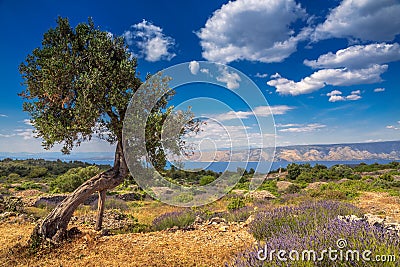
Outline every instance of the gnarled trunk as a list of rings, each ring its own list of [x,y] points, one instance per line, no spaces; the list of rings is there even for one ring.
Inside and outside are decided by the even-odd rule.
[[[32,234],[32,238],[38,239],[37,238],[49,240],[56,242],[62,240],[66,231],[69,222],[76,208],[95,192],[99,192],[99,196],[98,219],[96,225],[96,229],[101,229],[102,219],[104,207],[105,194],[106,190],[111,189],[123,182],[129,172],[128,168],[125,161],[121,142],[118,142],[115,155],[114,167],[93,177],[85,182],[66,198],[56,207],[48,215],[40,224],[36,226]]]

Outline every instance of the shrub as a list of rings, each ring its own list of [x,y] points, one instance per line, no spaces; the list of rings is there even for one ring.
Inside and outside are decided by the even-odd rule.
[[[285,191],[285,193],[292,194],[300,192],[301,188],[297,185],[295,184],[291,184]]]
[[[243,222],[247,220],[254,210],[253,208],[248,206],[245,206],[240,208],[224,212],[218,214],[214,214],[214,216],[222,217],[223,218],[227,221],[232,222]]]
[[[352,222],[345,222],[336,218],[333,218],[325,223],[315,225],[315,228],[310,231],[306,235],[291,232],[287,232],[285,228],[271,236],[264,245],[258,245],[243,252],[238,254],[231,266],[239,267],[272,266],[322,266],[326,267],[347,266],[398,266],[396,262],[387,262],[383,265],[375,264],[365,260],[361,257],[361,253],[368,250],[372,252],[370,258],[373,259],[375,255],[399,255],[400,251],[400,237],[396,235],[391,234],[383,229],[369,225],[367,222],[360,221]],[[291,261],[287,253],[284,257],[289,260],[283,264],[276,256],[270,261],[268,255],[264,261],[258,259],[258,251],[263,250],[269,252],[273,250],[298,251],[300,260],[302,251],[315,251],[315,255],[318,260],[314,260],[296,261]],[[346,260],[346,256],[341,261],[339,257],[335,260],[331,260],[326,254],[320,258],[329,247],[338,252],[332,255],[339,256],[342,250],[344,256],[347,251],[357,250],[360,254],[359,260],[355,259],[351,261],[351,254],[347,254],[350,260]],[[338,240],[345,240],[345,247],[338,246]],[[309,219],[314,220],[311,216]],[[264,256],[264,253],[259,256]]]
[[[207,176],[202,176],[199,181],[199,185],[202,186],[206,185],[213,182],[213,180],[214,182],[216,178],[215,177],[210,175],[205,175]]]
[[[196,215],[193,211],[189,210],[184,210],[182,211],[181,211],[166,213],[154,219],[152,223],[152,229],[156,231],[158,231],[170,228],[176,226],[181,229],[187,227],[193,223],[196,217]]]
[[[322,225],[335,218],[339,215],[352,215],[362,216],[362,212],[356,207],[350,204],[332,201],[316,201],[318,202],[304,203],[301,204],[297,207],[283,207],[272,210],[273,211],[260,212],[250,226],[250,233],[258,240],[270,238],[281,231],[290,232],[297,235],[306,235],[314,229],[318,225]]]
[[[243,199],[238,197],[234,197],[236,198],[232,198],[228,204],[227,207],[228,210],[233,211],[231,210],[236,210],[244,207],[245,205],[245,203]]]
[[[82,167],[74,168],[67,171],[66,173],[59,176],[54,180],[50,182],[50,188],[51,192],[55,193],[66,192],[72,192],[84,182],[94,176],[100,173],[100,169],[96,166],[89,166],[84,168]]]
[[[178,202],[179,203],[188,203],[193,200],[193,196],[191,192],[190,194],[189,192],[187,193],[182,193],[175,197],[174,196],[174,201]]]
[[[19,197],[9,196],[11,197],[6,197],[0,198],[0,212],[8,211],[9,212],[18,212],[22,211],[23,207],[23,203],[21,198]]]
[[[42,186],[38,184],[31,181],[25,181],[27,182],[23,182],[22,184],[15,187],[16,190],[21,190],[36,189],[41,190],[42,188]]]

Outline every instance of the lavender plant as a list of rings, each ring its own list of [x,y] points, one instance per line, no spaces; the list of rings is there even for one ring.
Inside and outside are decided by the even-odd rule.
[[[166,213],[154,219],[152,223],[152,229],[156,231],[158,231],[170,228],[176,226],[181,229],[187,227],[193,223],[196,217],[196,215],[193,211],[189,210],[181,210],[183,211],[178,211],[174,212]]]
[[[346,222],[338,219],[337,215],[356,214],[361,213],[357,208],[349,204],[326,201],[300,205],[299,207],[286,208],[280,208],[270,212],[265,212],[258,215],[250,227],[250,231],[260,240],[258,244],[236,255],[234,261],[226,266],[250,267],[255,266],[351,266],[398,266],[400,254],[400,237],[384,229],[373,226],[364,221]],[[374,262],[376,255],[395,255],[397,261],[385,262]],[[287,251],[285,262],[276,256],[279,250]],[[321,253],[328,249],[336,250],[336,258]],[[302,251],[312,251],[316,254],[311,254],[309,258],[302,258]],[[365,251],[372,251],[366,260],[360,255]],[[288,256],[292,250],[300,254],[296,259],[296,253],[292,253],[293,259]],[[339,246],[338,240],[345,240],[344,246]],[[271,251],[275,251],[275,256],[270,256]],[[347,251],[352,251],[349,255]]]

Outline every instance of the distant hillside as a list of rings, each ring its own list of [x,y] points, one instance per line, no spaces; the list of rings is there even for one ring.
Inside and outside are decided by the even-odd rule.
[[[287,147],[278,147],[276,153],[276,159],[279,161],[339,161],[356,160],[377,159],[396,160],[400,160],[400,141],[389,141],[385,142],[363,143],[343,144],[321,145],[289,146]]]
[[[274,160],[277,161],[340,161],[363,160],[372,160],[376,159],[393,160],[400,160],[400,141],[389,141],[385,142],[364,143],[344,144],[314,145],[301,145],[281,147],[277,147]],[[237,150],[230,153],[229,151],[205,152],[201,152],[201,161],[242,161],[246,160],[251,161],[258,161],[261,156],[261,160],[270,161],[272,160],[272,149],[265,149],[252,149],[249,154],[242,150]],[[200,156],[198,153],[193,156],[195,158]]]

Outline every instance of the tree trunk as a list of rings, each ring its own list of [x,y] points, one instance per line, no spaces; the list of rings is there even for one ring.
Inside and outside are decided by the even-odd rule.
[[[129,172],[128,168],[125,161],[121,142],[118,142],[115,154],[114,167],[93,177],[85,182],[66,198],[57,206],[50,213],[41,223],[36,226],[32,233],[31,240],[49,240],[53,242],[61,241],[65,236],[66,230],[69,222],[76,208],[95,192],[99,191],[99,206],[98,221],[96,226],[101,227],[103,208],[106,189],[112,189],[124,181]]]
[[[98,200],[98,210],[96,223],[95,228],[96,232],[97,231],[101,230],[102,226],[103,219],[104,207],[106,195],[106,190],[103,190],[98,192],[99,197]]]

